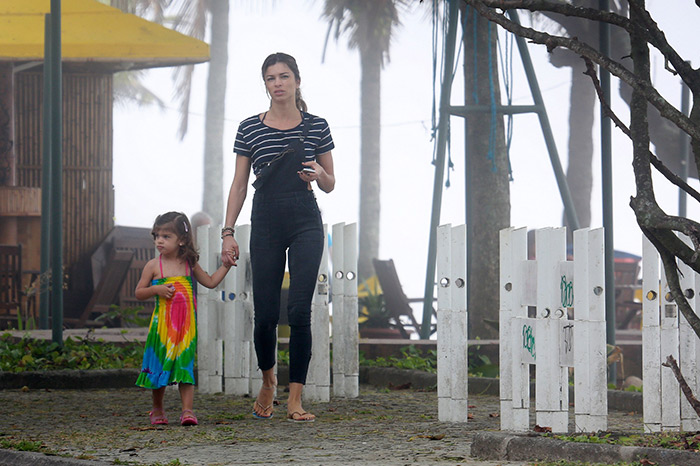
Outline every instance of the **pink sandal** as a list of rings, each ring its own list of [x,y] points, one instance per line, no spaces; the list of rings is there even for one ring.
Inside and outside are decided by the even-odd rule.
[[[149,412],[149,418],[152,425],[168,425],[168,420],[166,416],[164,411],[162,410],[153,410]]]
[[[183,411],[180,420],[181,426],[189,426],[198,425],[198,421],[192,410],[188,409],[184,410]]]

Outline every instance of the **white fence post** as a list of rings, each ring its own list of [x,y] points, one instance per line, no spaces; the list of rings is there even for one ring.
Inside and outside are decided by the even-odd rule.
[[[346,395],[344,387],[346,370],[343,353],[345,333],[343,329],[344,321],[344,284],[345,278],[344,255],[344,240],[343,235],[345,223],[333,224],[332,231],[332,256],[333,280],[331,284],[332,302],[332,342],[333,356],[332,361],[333,383],[333,395],[342,397]]]
[[[591,230],[587,228],[574,231],[574,291],[575,343],[574,362],[575,408],[575,424],[577,432],[594,432],[607,430],[607,385],[605,304],[604,233],[602,229]]]
[[[466,251],[466,224],[454,227],[448,224],[438,227],[437,261],[438,283],[438,415],[439,421],[458,422],[468,422],[468,362],[467,358],[468,348],[467,324]]]
[[[219,295],[222,289],[221,285],[213,291],[203,286],[197,285],[197,320],[198,342],[197,347],[198,359],[197,363],[198,369],[198,390],[204,393],[218,393],[222,391],[223,365],[223,342],[220,332],[222,317]],[[197,237],[200,254],[199,264],[207,273],[212,273],[218,267],[217,230],[211,229],[209,225],[202,225],[197,230]]]
[[[499,324],[500,334],[499,338],[501,430],[526,432],[529,428],[530,394],[529,365],[523,362],[519,356],[523,346],[524,332],[522,328],[522,319],[527,318],[527,306],[523,302],[523,291],[526,285],[523,275],[524,267],[527,263],[527,228],[508,228],[500,231],[500,301]]]
[[[253,344],[252,283],[249,246],[250,234],[250,225],[241,225],[236,227],[235,238],[239,248],[239,258],[236,266],[230,271],[225,280],[225,289],[229,296],[224,296],[225,304],[225,350],[225,393],[235,395],[252,395],[257,392],[252,391],[250,378],[251,372],[255,370],[254,360],[255,356]]]
[[[330,401],[330,354],[329,303],[328,299],[329,293],[327,225],[324,225],[324,250],[317,277],[316,286],[311,307],[312,327],[313,334],[312,345],[312,356],[309,367],[309,373],[303,395],[305,400],[325,402]]]
[[[685,319],[679,315],[679,308],[671,296],[665,271],[660,265],[658,252],[647,238],[643,236],[643,384],[644,432],[675,431],[682,430],[691,431],[698,430],[700,423],[697,415],[691,408],[682,394],[678,383],[670,368],[661,366],[670,354],[678,361],[681,371],[693,392],[697,394],[700,384],[697,367],[699,347],[696,336]],[[680,286],[690,306],[697,312],[697,287],[700,277],[685,264],[678,260],[678,269]]]
[[[357,223],[344,226],[343,239],[343,251],[344,255],[343,262],[345,272],[343,300],[345,337],[344,342],[345,374],[344,393],[347,398],[355,398],[359,396],[359,337],[358,314],[358,294],[357,271],[358,258],[357,241]]]
[[[594,431],[607,429],[607,393],[605,327],[603,229],[574,231],[574,261],[566,260],[566,230],[547,228],[536,231],[536,260],[527,260],[527,234],[525,229],[508,228],[500,231],[500,350],[501,426],[503,430],[525,431],[529,430],[529,364],[536,365],[536,423],[543,427],[550,427],[553,432],[567,432],[569,404],[568,367],[574,366],[576,427],[577,431]],[[536,306],[536,319],[528,317],[527,306]],[[568,319],[568,311],[573,308],[575,320]]]
[[[560,365],[560,320],[566,320],[566,308],[562,303],[560,286],[553,286],[561,283],[560,263],[566,261],[566,228],[545,228],[536,231],[537,277],[537,314],[536,326],[537,348],[536,371],[536,420],[538,425],[551,427],[553,432],[568,432],[568,369]]]

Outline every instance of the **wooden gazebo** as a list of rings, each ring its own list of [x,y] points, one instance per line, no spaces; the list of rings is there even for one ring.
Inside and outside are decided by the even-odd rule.
[[[205,43],[93,0],[62,0],[63,109],[63,210],[64,266],[66,273],[65,310],[67,318],[80,312],[93,293],[90,274],[90,254],[114,227],[114,196],[112,178],[113,74],[119,71],[200,63],[209,60],[209,46]],[[0,245],[22,245],[22,272],[38,271],[40,264],[40,236],[42,152],[42,114],[44,35],[44,17],[50,10],[50,0],[4,0],[0,5]],[[29,275],[25,273],[25,286]]]

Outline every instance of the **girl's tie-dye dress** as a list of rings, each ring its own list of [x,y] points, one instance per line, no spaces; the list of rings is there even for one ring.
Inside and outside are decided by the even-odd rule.
[[[154,389],[177,383],[195,383],[194,374],[195,351],[197,342],[196,321],[196,300],[194,294],[194,281],[188,265],[186,269],[187,275],[163,278],[162,261],[160,264],[161,278],[153,280],[152,285],[169,285],[175,288],[172,298],[168,299],[156,295],[156,302],[145,347],[141,372],[136,382],[137,386]]]

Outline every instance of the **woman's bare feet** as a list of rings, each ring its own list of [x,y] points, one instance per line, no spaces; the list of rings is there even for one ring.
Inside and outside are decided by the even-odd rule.
[[[289,394],[287,406],[287,419],[297,422],[313,422],[315,419],[315,415],[307,412],[302,408],[301,397],[303,388],[303,384],[299,383],[289,383]]]
[[[270,374],[265,373],[268,371],[263,372],[263,382],[253,407],[253,417],[257,419],[271,419],[273,416],[273,407],[276,394],[277,385],[274,377],[274,373],[270,369]]]

